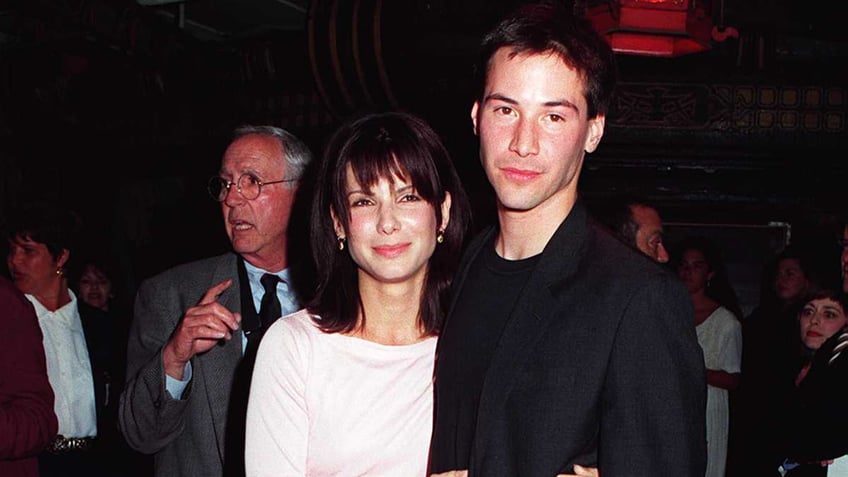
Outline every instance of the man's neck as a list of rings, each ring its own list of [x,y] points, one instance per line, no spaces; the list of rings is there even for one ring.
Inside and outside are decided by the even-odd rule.
[[[276,257],[269,257],[256,254],[241,254],[242,258],[249,264],[266,272],[273,273],[278,273],[285,269],[288,265],[285,253]]]
[[[571,211],[576,201],[576,196],[571,197],[564,197],[560,200],[549,200],[529,210],[520,211],[507,209],[499,204],[498,209],[498,214],[500,229],[495,244],[497,254],[506,260],[520,260],[540,254],[544,249],[556,231]]]

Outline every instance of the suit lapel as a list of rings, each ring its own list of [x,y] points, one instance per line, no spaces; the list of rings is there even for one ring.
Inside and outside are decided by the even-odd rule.
[[[215,431],[219,454],[223,460],[229,402],[231,393],[231,381],[242,355],[242,333],[240,328],[233,335],[231,339],[224,344],[217,346],[195,360],[197,372],[202,374]],[[222,258],[213,274],[211,282],[206,285],[207,289],[211,286],[227,279],[233,279],[233,284],[219,298],[219,302],[232,312],[240,312],[240,285],[237,274],[236,257],[233,253]]]
[[[555,233],[542,253],[538,264],[521,292],[511,315],[508,319],[484,378],[478,412],[474,443],[475,450],[472,454],[472,468],[475,460],[481,458],[485,452],[492,417],[499,416],[507,398],[535,345],[542,337],[554,319],[567,319],[560,314],[557,305],[561,291],[566,288],[577,270],[588,229],[586,210],[578,202]]]

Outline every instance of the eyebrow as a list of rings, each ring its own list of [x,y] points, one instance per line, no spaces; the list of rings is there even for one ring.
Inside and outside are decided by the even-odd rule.
[[[573,103],[564,99],[559,100],[549,101],[541,103],[546,107],[565,107],[573,110],[578,113],[580,112],[579,108]],[[513,105],[519,105],[518,101],[498,93],[493,93],[484,97],[484,102],[495,101],[501,101]]]
[[[373,196],[374,194],[373,190],[369,189],[362,188],[360,189],[351,190],[347,192],[346,197],[354,194],[361,194],[369,196]],[[411,184],[402,187],[398,189],[394,190],[394,193],[404,193],[416,190],[415,186]]]

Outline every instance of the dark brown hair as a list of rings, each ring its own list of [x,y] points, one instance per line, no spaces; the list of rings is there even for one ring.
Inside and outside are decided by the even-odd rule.
[[[352,169],[358,182],[365,187],[372,187],[382,178],[402,177],[413,185],[420,196],[435,208],[437,222],[441,223],[441,205],[449,192],[451,199],[450,220],[444,232],[444,242],[438,245],[430,259],[419,311],[420,326],[425,334],[437,334],[447,307],[450,283],[456,268],[470,218],[470,206],[450,157],[438,136],[423,120],[407,113],[391,112],[366,115],[341,127],[333,136],[325,151],[316,180],[315,192],[312,204],[310,234],[318,284],[315,295],[308,307],[310,312],[320,316],[316,323],[326,332],[348,332],[355,329],[360,311],[365,319],[358,287],[357,266],[348,252],[339,252],[330,210],[334,211],[347,231],[350,213],[346,197],[346,172],[349,165]]]
[[[523,5],[499,22],[483,39],[476,69],[478,87],[477,100],[483,100],[486,81],[492,58],[500,48],[510,49],[510,57],[525,53],[539,54],[554,53],[584,78],[585,89],[584,93],[588,108],[587,113],[589,120],[607,112],[616,80],[614,54],[606,40],[592,28],[588,21],[577,16],[561,5],[540,3]]]

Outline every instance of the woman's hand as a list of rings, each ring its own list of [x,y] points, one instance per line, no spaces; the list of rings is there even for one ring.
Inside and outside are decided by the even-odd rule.
[[[597,468],[591,467],[585,467],[578,465],[574,465],[574,474],[560,474],[556,477],[600,477],[600,475]],[[459,471],[456,470],[443,473],[433,474],[429,477],[468,477],[468,470],[463,470]]]
[[[578,465],[574,465],[574,474],[560,474],[556,477],[600,477],[598,469],[594,467],[585,467]]]

